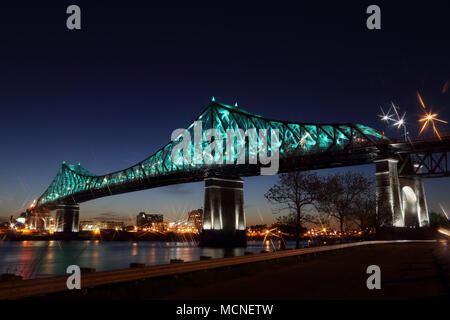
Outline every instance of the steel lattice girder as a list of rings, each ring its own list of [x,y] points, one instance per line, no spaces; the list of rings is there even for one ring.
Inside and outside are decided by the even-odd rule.
[[[215,102],[211,102],[195,121],[202,121],[204,146],[210,142],[204,136],[204,132],[211,128],[218,129],[225,138],[227,129],[241,129],[245,131],[252,129],[279,130],[279,141],[268,141],[269,153],[273,143],[278,143],[280,162],[293,158],[300,158],[315,155],[327,154],[331,152],[348,151],[359,148],[374,146],[381,141],[385,142],[389,140],[376,130],[366,126],[357,124],[316,124],[298,123],[268,119],[248,112],[239,108]],[[168,143],[153,155],[129,168],[105,175],[97,176],[84,169],[80,164],[72,165],[64,163],[48,188],[37,201],[36,205],[33,209],[48,207],[62,201],[80,202],[80,199],[92,199],[111,194],[143,189],[158,181],[162,178],[171,176],[188,181],[201,181],[208,170],[218,166],[220,170],[226,170],[230,167],[238,168],[233,173],[237,175],[256,175],[255,166],[231,166],[209,165],[198,163],[178,165],[172,162],[171,155],[173,146],[180,141],[175,140]],[[194,121],[187,129],[193,137]],[[247,159],[251,151],[246,144],[245,149]],[[147,181],[146,186],[140,186],[139,181]],[[122,186],[127,186],[127,190],[117,190]]]
[[[443,177],[450,176],[449,159],[449,152],[443,151],[445,152],[436,152],[416,153],[412,153],[403,159],[399,165],[399,176],[406,177],[415,177],[415,176],[431,178],[436,177]]]

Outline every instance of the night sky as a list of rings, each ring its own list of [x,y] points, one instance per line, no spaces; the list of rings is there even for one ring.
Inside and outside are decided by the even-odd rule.
[[[153,5],[148,2],[80,1],[34,1],[14,4],[0,4],[0,217],[19,213],[42,194],[56,174],[62,162],[80,163],[91,172],[102,174],[126,168],[149,156],[170,140],[173,129],[188,126],[213,97],[226,104],[237,102],[245,110],[272,118],[302,122],[353,122],[372,126],[392,137],[401,136],[401,131],[387,127],[376,118],[381,106],[386,107],[392,101],[407,113],[408,129],[415,138],[419,128],[417,120],[422,111],[415,94],[419,90],[426,103],[444,119],[450,120],[450,88],[445,92],[444,85],[450,78],[450,2],[362,2],[333,1],[310,5],[300,1],[289,4],[280,2],[224,2],[212,1],[202,4],[190,1]],[[100,199],[81,204],[81,219],[114,215],[134,218],[137,212],[164,213],[166,218],[173,219],[203,205],[203,182],[148,190]],[[247,223],[271,223],[275,216],[262,194],[277,180],[277,176],[245,178],[245,195]],[[437,211],[439,202],[450,210],[449,179],[426,180],[425,186],[430,208]],[[81,7],[82,30],[71,31],[66,28],[66,7],[74,3]],[[381,30],[366,29],[366,7],[377,3],[381,8]],[[374,165],[336,170],[322,170],[324,174],[348,169],[374,175]],[[443,125],[440,130],[450,132],[450,127]]]

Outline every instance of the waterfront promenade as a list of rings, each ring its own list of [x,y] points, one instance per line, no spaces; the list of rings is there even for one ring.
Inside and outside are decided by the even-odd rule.
[[[250,276],[216,282],[199,288],[189,287],[170,294],[164,299],[189,300],[220,300],[224,299],[245,300],[250,298],[257,300],[271,299],[276,300],[286,300],[299,299],[303,300],[346,299],[362,299],[366,300],[377,299],[449,299],[450,261],[450,253],[447,246],[437,246],[433,243],[397,243],[358,247],[339,251],[332,255],[320,255],[301,263],[291,264],[274,269],[270,268]],[[376,264],[381,268],[381,290],[369,290],[366,285],[366,281],[369,276],[366,272],[367,266]]]

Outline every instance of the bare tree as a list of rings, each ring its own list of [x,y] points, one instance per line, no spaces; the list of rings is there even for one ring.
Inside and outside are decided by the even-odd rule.
[[[376,212],[375,227],[377,228],[381,227],[392,226],[393,220],[391,208],[389,203],[385,203],[383,204],[377,203],[376,206]]]
[[[322,178],[322,182],[320,185],[319,195],[317,199],[317,206],[318,210],[329,214],[339,221],[341,233],[344,229],[344,224],[346,219],[350,217],[353,211],[354,202],[359,195],[366,192],[371,188],[371,180],[359,173],[347,172],[343,174],[337,174]]]
[[[352,215],[355,223],[361,230],[365,230],[367,228],[373,228],[377,226],[376,201],[375,193],[372,187],[373,183],[372,181],[372,185],[364,192],[357,196],[354,202],[353,214]]]
[[[316,194],[319,189],[319,185],[320,181],[317,175],[303,172],[291,172],[293,173],[280,174],[278,183],[271,187],[265,195],[265,197],[269,202],[277,205],[278,212],[286,211],[290,214],[295,216],[295,226],[296,248],[300,247],[299,243],[300,237],[300,231],[302,227],[302,223],[305,219],[305,206],[313,204],[316,199]]]
[[[296,230],[296,214],[294,213],[290,213],[290,214],[277,217],[274,225],[278,227],[279,230],[285,233],[291,234],[295,234]],[[304,230],[300,230],[301,233]]]

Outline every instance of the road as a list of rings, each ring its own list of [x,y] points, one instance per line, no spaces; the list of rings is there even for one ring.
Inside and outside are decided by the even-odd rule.
[[[430,298],[448,298],[448,288],[444,279],[445,272],[448,280],[448,272],[437,265],[435,249],[436,245],[432,243],[407,243],[403,244],[385,244],[373,246],[367,246],[337,251],[331,255],[321,255],[313,257],[310,260],[257,272],[253,275],[220,281],[201,286],[186,287],[173,294],[163,297],[165,299],[189,300],[228,299],[249,299],[253,300],[266,299],[403,299]],[[366,284],[367,277],[366,268],[370,265],[378,265],[381,270],[381,290],[368,290]],[[448,257],[449,252],[447,247],[442,253]]]

